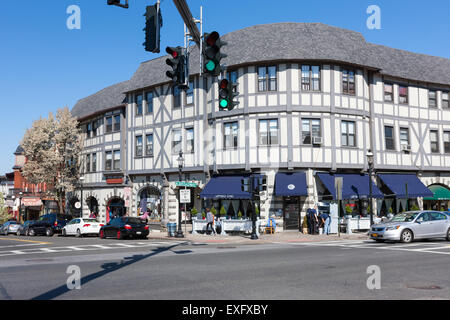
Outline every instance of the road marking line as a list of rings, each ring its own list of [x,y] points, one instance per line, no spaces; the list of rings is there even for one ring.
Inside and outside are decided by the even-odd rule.
[[[450,246],[442,246],[440,247],[433,247],[425,248],[415,249],[411,249],[411,251],[420,251],[435,250],[442,249],[446,249]]]
[[[0,246],[0,249],[4,248],[19,247],[35,246],[42,245],[38,243],[33,243],[31,244],[15,245],[4,246]]]
[[[10,238],[0,238],[0,240],[8,240],[22,242],[34,243],[41,244],[53,244],[50,242],[37,241],[31,240],[26,240]]]

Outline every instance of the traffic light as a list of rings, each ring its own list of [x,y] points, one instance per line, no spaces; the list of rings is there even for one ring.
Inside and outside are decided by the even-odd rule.
[[[221,73],[222,69],[220,63],[221,59],[227,56],[221,52],[221,48],[227,44],[227,43],[221,40],[218,32],[215,31],[209,34],[205,33],[204,35],[203,48],[202,57],[203,55],[203,72],[209,74],[213,76],[217,76]]]
[[[167,71],[166,74],[168,77],[172,79],[173,85],[180,86],[185,85],[186,71],[186,59],[183,53],[183,48],[179,46],[180,47],[167,47],[165,51],[173,57],[166,59],[166,64],[172,68],[172,71]]]
[[[107,4],[110,5],[115,5],[120,4],[120,0],[107,0]]]
[[[224,111],[226,108],[229,112],[230,111],[234,109],[234,107],[239,103],[234,101],[234,99],[238,94],[238,93],[234,91],[237,86],[237,84],[232,82],[227,79],[222,79],[219,83],[219,110]]]
[[[146,7],[146,12],[144,15],[146,18],[146,24],[144,29],[145,33],[145,41],[143,44],[146,51],[154,53],[160,53],[160,29],[162,26],[162,18],[158,3],[154,5]]]
[[[241,181],[241,191],[246,192],[247,192],[251,193],[251,189],[250,182],[251,184],[250,178],[249,178],[245,177],[247,178],[242,178]]]

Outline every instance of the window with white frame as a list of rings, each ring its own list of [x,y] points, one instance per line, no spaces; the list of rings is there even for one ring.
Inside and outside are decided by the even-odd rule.
[[[386,126],[384,127],[385,139],[385,146],[386,150],[395,150],[395,144],[394,127],[392,126]]]
[[[342,71],[342,82],[343,90],[342,90],[344,94],[350,94],[354,95],[355,93],[355,74],[354,70],[350,70],[344,69]]]
[[[429,97],[428,102],[429,100],[429,107],[432,108],[437,108],[437,92],[433,90],[429,90],[429,94],[428,92]]]
[[[238,147],[238,130],[239,126],[237,121],[235,122],[225,123],[224,126],[224,149],[233,149]]]
[[[152,157],[153,155],[153,134],[147,134],[146,137],[146,156]]]
[[[186,105],[190,105],[194,103],[194,81],[190,81],[189,83],[189,87],[186,91]]]
[[[402,127],[401,129],[400,127],[400,145],[403,146],[409,146],[410,144],[409,132],[409,128]]]
[[[341,121],[341,144],[342,146],[351,147],[356,147],[356,131],[355,129],[356,125],[354,121]]]
[[[147,112],[147,114],[153,113],[153,103],[154,95],[153,91],[150,91],[146,93]]]
[[[320,66],[302,65],[301,70],[301,76],[302,90],[305,91],[320,91]]]
[[[406,86],[399,85],[399,89],[398,87],[399,93],[399,103],[402,104],[408,104],[408,87]]]
[[[194,153],[194,128],[186,128],[186,152],[189,153]]]
[[[393,102],[393,85],[388,83],[385,83],[384,86],[384,101],[389,102]]]
[[[321,120],[319,119],[302,119],[302,143],[306,145],[312,145],[313,143],[313,138],[316,137],[321,137]]]
[[[137,116],[141,116],[143,113],[143,95],[141,94],[139,94],[135,96],[136,110],[136,114]]]
[[[449,92],[442,92],[442,108],[450,108],[449,101]]]
[[[276,119],[271,119],[269,120],[260,120],[259,123],[259,144],[262,145],[274,145],[278,144],[278,120]]]
[[[182,150],[182,134],[181,129],[174,129],[172,132],[172,153],[175,154],[179,154]]]
[[[258,67],[258,90],[259,92],[268,91],[276,91],[277,89],[277,70],[276,66],[260,66],[262,67]]]
[[[444,131],[443,135],[444,147],[444,152],[446,153],[450,153],[450,131]]]
[[[430,148],[432,153],[439,153],[439,143],[438,134],[438,130],[430,130]]]
[[[138,157],[142,157],[143,155],[143,139],[142,135],[138,135],[140,136],[136,136],[136,143],[135,156]]]

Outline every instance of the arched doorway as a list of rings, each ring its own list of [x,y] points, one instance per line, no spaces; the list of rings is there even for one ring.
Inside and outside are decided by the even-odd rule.
[[[115,197],[109,200],[107,206],[106,214],[107,222],[116,217],[121,217],[125,215],[126,213],[125,202],[123,199]]]
[[[161,194],[158,188],[151,186],[147,186],[140,190],[137,200],[138,215],[142,215],[147,211],[149,215],[151,220],[157,221],[161,221],[162,217],[161,210]]]
[[[99,211],[99,207],[97,199],[95,197],[91,196],[86,201],[87,205],[89,209],[89,217],[96,218],[98,218]]]

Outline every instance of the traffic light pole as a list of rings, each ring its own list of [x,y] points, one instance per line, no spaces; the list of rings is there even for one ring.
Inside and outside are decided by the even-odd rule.
[[[201,34],[196,24],[197,20],[193,17],[188,5],[185,0],[173,0],[173,1],[179,12],[185,24],[189,30],[190,35],[198,46],[201,47]]]
[[[254,177],[252,175],[250,179],[251,196],[251,200],[252,216],[252,230],[251,239],[253,240],[257,240],[258,238],[256,230],[256,216],[255,203],[254,201],[256,192],[255,189]],[[259,189],[258,187],[258,191],[259,193]]]

